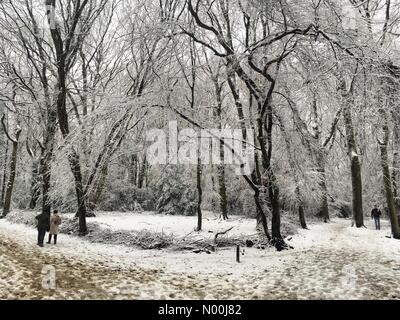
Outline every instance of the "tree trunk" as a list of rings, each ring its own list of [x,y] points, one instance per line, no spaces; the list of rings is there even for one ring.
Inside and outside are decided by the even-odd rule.
[[[78,206],[77,214],[79,218],[79,235],[85,235],[87,232],[86,218],[87,214],[86,201],[86,195],[85,195],[82,181],[82,177],[80,163],[79,156],[74,150],[68,155],[70,165],[75,181],[75,189],[77,198]]]
[[[263,211],[263,207],[262,202],[260,198],[260,191],[258,190],[254,195],[254,199],[256,207],[256,229],[259,230],[264,230],[264,232],[267,236],[268,230],[268,225],[264,225],[263,216],[265,216],[264,212]],[[254,185],[259,186],[261,185],[261,180],[257,175],[257,171],[255,168],[251,174],[251,180]],[[258,161],[258,157],[255,157],[255,161]],[[266,234],[265,232],[266,229]]]
[[[201,180],[202,170],[200,154],[200,145],[201,138],[199,134],[198,140],[197,161],[196,173],[197,189],[198,193],[197,214],[197,219],[198,217],[197,226],[197,231],[201,231],[202,229],[202,213],[201,209],[202,201],[202,189]]]
[[[358,156],[352,156],[351,165],[352,178],[353,200],[353,210],[354,218],[356,225],[356,227],[360,227],[364,226],[363,217],[363,213],[362,190],[361,166]]]
[[[224,220],[228,219],[227,206],[227,197],[225,179],[225,168],[223,164],[218,166],[218,175],[219,187],[220,205],[220,209],[222,217]]]
[[[318,166],[317,170],[319,174],[319,181],[318,183],[321,189],[322,194],[320,207],[317,215],[325,221],[323,222],[328,222],[330,218],[329,216],[328,197],[328,193],[326,181],[325,162],[325,158],[323,154],[322,155],[323,150],[319,150],[318,152],[317,161],[317,166]]]
[[[51,206],[49,194],[50,189],[51,185],[51,162],[52,150],[48,150],[44,151],[43,150],[43,155],[41,159],[41,164],[40,168],[42,179],[42,213],[47,215],[50,216],[51,210]]]
[[[400,239],[399,221],[398,221],[395,203],[393,194],[392,189],[392,185],[388,163],[387,148],[387,144],[383,144],[380,146],[381,154],[381,160],[383,176],[383,182],[385,191],[388,210],[391,224],[391,228],[392,234],[395,239]]]
[[[77,6],[71,24],[67,26],[71,28],[69,38],[62,39],[62,34],[57,23],[53,24],[54,21],[51,12],[55,12],[56,2],[54,1],[46,0],[46,13],[57,61],[57,74],[58,78],[57,85],[57,114],[59,127],[63,137],[66,140],[70,132],[67,108],[66,104],[67,90],[66,80],[71,69],[72,69],[76,56],[79,51],[79,47],[75,46],[71,46],[71,42],[77,41],[82,42],[82,39],[77,39],[75,29],[81,20],[84,24],[84,18],[80,15],[84,12],[85,6],[90,2],[86,1],[82,2],[76,2]],[[86,197],[83,186],[83,180],[79,155],[72,147],[68,155],[68,159],[75,182],[75,187],[78,205],[79,223],[79,234],[83,235],[87,233],[86,218]]]
[[[268,188],[269,200],[272,213],[271,230],[272,235],[272,239],[278,239],[278,240],[282,239],[282,236],[280,230],[281,223],[280,214],[279,194],[279,190],[276,186],[275,177],[272,171],[271,171],[268,176]]]
[[[4,207],[4,200],[6,187],[7,175],[7,167],[8,159],[9,143],[8,138],[5,143],[6,143],[6,148],[3,163],[4,168],[3,171],[2,180],[1,199],[0,203],[1,207]]]
[[[347,142],[348,146],[348,153],[350,158],[351,164],[352,195],[353,213],[353,217],[357,228],[364,226],[363,217],[362,185],[361,165],[359,157],[356,148],[356,144],[354,131],[353,127],[352,118],[350,107],[352,103],[352,99],[344,99],[343,114],[344,121],[345,125]]]
[[[40,166],[39,170],[41,178],[42,184],[42,213],[48,215],[50,218],[51,208],[51,204],[50,200],[49,193],[51,186],[51,164],[53,156],[57,124],[57,111],[55,107],[48,101],[47,106],[47,112],[46,127],[45,129],[43,145],[41,149]]]
[[[10,165],[8,181],[6,187],[4,202],[4,204],[2,216],[5,217],[10,212],[12,196],[14,185],[16,173],[17,160],[18,152],[18,143],[20,132],[21,131],[19,131],[16,136],[16,140],[12,142],[12,148],[10,161]]]
[[[399,191],[400,177],[399,172],[400,174],[400,123],[399,116],[397,110],[391,114],[394,122],[393,134],[393,165],[392,178],[393,190],[393,194],[395,201],[396,208],[399,209],[400,207],[400,196]]]
[[[246,131],[246,126],[242,103],[241,103],[239,90],[237,88],[236,76],[234,72],[230,73],[227,78],[228,82],[235,104],[241,129],[243,141],[246,141],[247,134]],[[221,97],[221,91],[219,94],[220,94]],[[250,102],[252,101],[251,99]]]
[[[286,247],[286,245],[282,237],[280,230],[281,225],[279,197],[279,190],[273,170],[271,166],[272,150],[273,146],[272,139],[273,117],[272,108],[270,101],[266,101],[263,103],[267,105],[267,112],[265,120],[262,115],[257,119],[258,125],[258,139],[261,150],[263,168],[266,175],[266,181],[263,181],[268,193],[268,204],[270,208],[272,216],[271,223],[271,242],[276,248],[279,251]],[[274,86],[272,83],[270,90],[272,90]],[[265,133],[263,129],[265,126]]]
[[[256,208],[256,219],[257,223],[256,227],[258,231],[261,227],[264,231],[264,232],[268,239],[270,239],[267,222],[266,219],[265,214],[263,211],[261,202],[259,196],[259,191],[255,193],[254,197]],[[261,175],[259,159],[259,153],[254,151],[254,162],[255,166],[251,174],[251,180],[254,185],[261,185]],[[249,118],[252,129],[255,133],[255,130],[253,120],[253,108],[254,98],[249,90]],[[254,135],[253,140],[253,144],[256,146],[258,142],[256,135]]]
[[[80,156],[72,147],[68,155],[68,159],[75,182],[75,186],[78,208],[77,212],[79,217],[79,234],[84,236],[87,232],[86,219],[86,196],[83,187],[83,180],[80,162]],[[68,115],[66,109],[66,79],[67,73],[65,67],[65,57],[62,57],[58,62],[58,75],[59,77],[57,101],[57,110],[59,126],[64,139],[66,139],[69,134]]]
[[[138,168],[138,159],[136,154],[132,154],[134,155],[131,155],[131,159],[129,174],[129,180],[131,184],[137,186]]]
[[[379,142],[381,155],[381,161],[383,176],[383,180],[384,188],[386,196],[388,211],[390,219],[391,225],[392,234],[395,239],[400,239],[400,233],[399,224],[395,202],[392,188],[392,184],[389,166],[388,159],[388,150],[389,134],[389,130],[387,122],[386,112],[381,109],[380,112],[384,121],[383,130],[384,137],[384,141]]]
[[[308,229],[305,218],[304,209],[302,204],[299,204],[298,208],[299,218],[300,224],[303,229]]]
[[[91,189],[88,196],[88,213],[87,211],[88,216],[94,216],[94,211],[99,202],[104,189],[106,183],[106,179],[108,175],[108,166],[106,163],[102,168],[100,172],[100,176],[98,180]]]
[[[139,170],[138,184],[138,188],[143,188],[145,179],[146,171],[147,162],[146,155],[144,155],[142,163]]]
[[[211,171],[213,174],[211,176],[211,181],[212,193],[214,194],[216,194],[220,191],[218,190],[217,192],[216,180],[215,176],[219,177],[218,176],[219,174],[218,169],[218,165],[216,170],[215,171],[215,166],[211,163],[210,165]],[[213,196],[211,200],[211,210],[214,212],[218,212],[216,211],[220,210],[220,199],[215,199],[218,198]],[[216,174],[213,173],[215,173],[216,171]]]
[[[325,159],[325,148],[321,146],[321,128],[320,121],[318,115],[318,100],[315,92],[312,92],[312,119],[313,123],[312,130],[312,135],[311,135],[314,140],[316,145],[318,146],[316,151],[317,169],[319,174],[318,179],[319,179],[318,183],[320,187],[322,193],[321,202],[319,210],[318,215],[321,218],[326,222],[329,220],[329,212],[327,196],[328,194],[326,182]],[[312,146],[310,145],[307,147],[312,151]]]
[[[31,185],[30,189],[31,199],[29,205],[29,209],[33,211],[36,207],[40,194],[39,173],[39,164],[37,160],[34,160],[32,164],[32,170]]]
[[[268,225],[265,213],[264,213],[262,205],[260,199],[260,192],[257,188],[257,190],[255,190],[254,198],[256,206],[257,214],[257,221],[261,221],[260,222],[263,228],[264,233],[268,240],[271,240],[271,236],[268,229]]]
[[[300,224],[303,229],[308,229],[307,227],[304,210],[302,198],[300,192],[298,185],[296,188],[296,195],[298,207],[299,220]]]
[[[225,166],[224,161],[225,163],[224,145],[223,141],[220,141],[219,145],[220,165],[218,165],[218,181],[219,185],[220,207],[221,215],[224,220],[228,219],[227,206],[227,198],[225,176]],[[218,129],[222,131],[222,85],[219,84],[217,79],[215,79],[214,82],[215,91],[217,99],[217,112]],[[239,114],[239,120],[243,117]],[[243,133],[243,127],[242,130]]]

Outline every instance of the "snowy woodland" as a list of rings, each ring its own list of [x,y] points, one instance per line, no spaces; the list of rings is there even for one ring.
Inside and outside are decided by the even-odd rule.
[[[0,215],[0,239],[10,233],[29,236],[34,246],[34,216],[41,212],[49,215],[55,208],[61,212],[65,251],[75,254],[90,243],[136,249],[112,261],[141,260],[145,268],[155,268],[160,260],[179,274],[184,269],[171,262],[205,255],[191,263],[196,273],[212,264],[218,272],[228,272],[218,263],[228,258],[233,276],[261,268],[279,268],[278,253],[290,265],[301,264],[307,270],[319,266],[319,259],[327,259],[330,243],[347,264],[355,263],[355,271],[362,266],[356,255],[343,250],[365,251],[365,263],[377,263],[377,273],[383,260],[369,258],[372,250],[387,256],[393,277],[398,279],[400,251],[400,83],[400,0],[11,0],[0,0]],[[308,298],[335,298],[335,294],[317,295],[311,281],[305,291],[285,295],[271,284],[263,288],[245,290],[247,284],[222,294],[210,290],[210,298],[261,297]],[[353,298],[366,296],[400,298],[399,287],[379,279],[387,287],[348,295]],[[250,247],[251,266],[244,267],[246,255],[241,253],[242,263],[235,272],[235,246]],[[383,231],[372,230],[371,209],[377,204],[383,213]],[[195,293],[168,291],[157,298],[198,297]],[[314,250],[318,243],[324,248],[310,260],[303,259],[298,250]],[[146,259],[146,252],[162,248],[175,248],[172,253]],[[323,277],[310,271],[308,275],[324,288]],[[102,255],[93,246],[81,255]],[[220,133],[230,131],[240,133],[230,138]],[[147,289],[142,297],[154,297],[154,291]],[[381,245],[356,248],[370,241]],[[213,153],[213,161],[205,161],[205,153]],[[360,286],[366,289],[372,276]],[[93,297],[110,297],[94,293]]]

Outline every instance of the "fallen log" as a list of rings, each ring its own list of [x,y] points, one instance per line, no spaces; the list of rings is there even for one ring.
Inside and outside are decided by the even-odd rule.
[[[216,244],[218,236],[221,235],[225,234],[234,228],[232,227],[224,231],[218,232],[215,234],[214,239],[214,244]]]

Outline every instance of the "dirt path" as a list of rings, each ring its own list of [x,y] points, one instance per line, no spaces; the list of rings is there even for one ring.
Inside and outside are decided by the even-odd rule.
[[[164,267],[157,268],[125,267],[110,266],[107,261],[85,257],[74,256],[57,249],[44,250],[28,242],[17,242],[18,236],[11,233],[0,226],[0,299],[167,299],[179,299],[183,298],[202,299],[360,299],[400,299],[400,265],[398,257],[392,260],[378,250],[364,250],[362,244],[365,239],[357,234],[347,234],[346,223],[333,223],[321,227],[327,241],[320,244],[279,253],[271,251],[267,256],[253,259],[264,259],[245,274],[214,274],[177,272]],[[56,273],[56,289],[43,289],[42,282],[47,275],[42,273],[43,267],[47,265],[54,266]],[[268,263],[268,255],[273,258],[278,255],[279,263]],[[317,234],[310,231],[310,236]],[[254,251],[258,256],[261,251]]]

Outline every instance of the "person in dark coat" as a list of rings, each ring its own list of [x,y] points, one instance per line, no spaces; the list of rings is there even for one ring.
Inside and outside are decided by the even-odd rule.
[[[37,220],[38,238],[38,242],[37,244],[41,247],[45,246],[44,245],[44,240],[46,232],[50,229],[50,219],[49,215],[45,214],[46,213],[42,213],[38,215],[34,218]]]
[[[380,230],[380,217],[382,214],[380,210],[377,205],[375,205],[371,212],[371,218],[374,219],[376,230]]]

